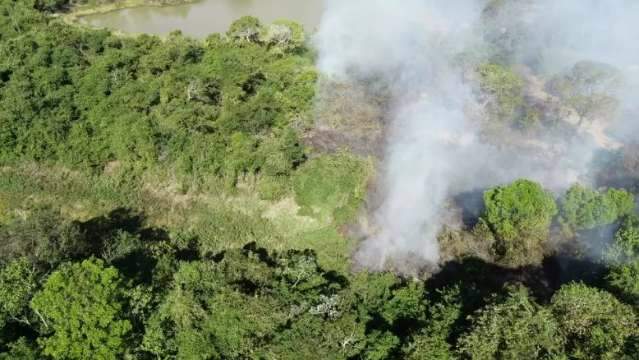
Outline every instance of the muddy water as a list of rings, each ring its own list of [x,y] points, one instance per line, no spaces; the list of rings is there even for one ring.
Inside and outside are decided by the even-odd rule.
[[[95,27],[102,27],[129,33],[146,33],[164,35],[174,30],[180,30],[184,33],[192,36],[202,38],[213,32],[225,32],[231,23],[241,16],[250,15],[258,17],[266,24],[278,19],[290,19],[303,24],[307,31],[314,31],[318,24],[323,10],[323,0],[201,0],[195,3],[182,5],[162,7],[155,7],[149,6],[119,10],[102,14],[93,15],[82,17],[79,21]]]

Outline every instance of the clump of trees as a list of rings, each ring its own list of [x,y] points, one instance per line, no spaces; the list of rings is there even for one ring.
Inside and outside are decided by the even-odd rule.
[[[492,269],[476,262],[473,272],[479,283],[462,274],[448,278],[444,283],[401,278],[391,273],[346,273],[326,270],[320,265],[314,252],[309,250],[270,251],[251,243],[241,248],[214,253],[201,251],[199,244],[158,236],[158,230],[129,233],[114,223],[104,249],[117,249],[61,263],[49,272],[38,271],[33,259],[17,258],[0,263],[0,351],[2,358],[50,359],[119,358],[245,358],[250,356],[288,358],[403,358],[480,359],[533,357],[538,358],[589,358],[593,353],[599,358],[622,358],[638,335],[634,309],[605,290],[580,283],[565,284],[546,301],[540,301],[521,283],[504,283],[491,292],[478,288],[491,271],[503,277],[504,268]]]
[[[214,174],[232,185],[243,176],[264,173],[265,177],[286,176],[304,160],[298,129],[303,127],[305,114],[311,107],[316,77],[310,55],[304,46],[305,36],[300,26],[290,22],[279,22],[271,26],[263,26],[254,17],[237,20],[227,36],[212,35],[203,43],[175,33],[164,40],[148,36],[126,38],[113,35],[105,31],[89,31],[67,25],[51,18],[42,18],[25,3],[8,2],[2,5],[12,15],[24,11],[32,18],[21,23],[34,25],[34,30],[20,29],[20,41],[6,38],[0,50],[2,81],[0,87],[0,106],[3,120],[1,133],[0,158],[6,163],[28,160],[44,161],[86,171],[100,172],[110,163],[116,162],[135,172],[157,167],[172,168],[181,176],[200,178],[207,174]],[[244,33],[253,27],[260,33],[254,40]],[[8,37],[13,28],[9,22],[3,32]]]
[[[543,189],[541,185],[529,180],[522,179],[505,186],[497,186],[484,192],[484,211],[472,232],[473,238],[484,247],[488,247],[494,260],[505,266],[514,267],[539,263],[545,256],[554,251],[548,243],[552,228],[557,229],[555,242],[564,243],[577,248],[587,245],[574,241],[583,233],[585,238],[593,235],[589,232],[624,221],[623,225],[615,237],[616,240],[606,256],[610,262],[614,257],[624,258],[633,254],[633,246],[633,241],[636,224],[634,195],[626,190],[612,188],[597,190],[578,184],[571,186],[561,198],[556,202],[553,194]],[[466,241],[457,236],[459,241]]]

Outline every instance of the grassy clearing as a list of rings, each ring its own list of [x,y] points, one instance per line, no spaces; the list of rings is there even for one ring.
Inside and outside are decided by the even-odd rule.
[[[196,239],[202,253],[214,254],[225,249],[239,248],[250,242],[277,251],[284,251],[288,249],[313,249],[318,255],[319,260],[324,267],[335,270],[344,270],[353,245],[351,241],[342,236],[330,217],[305,215],[291,193],[277,201],[261,200],[255,188],[259,186],[259,179],[246,180],[231,193],[220,179],[211,179],[206,183],[190,183],[188,178],[178,178],[168,170],[149,170],[140,174],[116,166],[98,175],[69,170],[65,168],[28,163],[24,165],[0,168],[0,222],[17,216],[26,217],[34,208],[47,207],[59,209],[64,216],[72,220],[84,221],[104,215],[115,209],[128,208],[143,214],[147,226],[166,229],[173,239]]]

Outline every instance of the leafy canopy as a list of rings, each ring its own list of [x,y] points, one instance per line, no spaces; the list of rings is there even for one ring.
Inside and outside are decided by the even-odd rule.
[[[622,303],[611,294],[601,290],[589,287],[581,283],[574,283],[562,287],[552,298],[550,308],[559,322],[562,334],[567,338],[567,349],[571,357],[577,359],[619,359],[623,353],[625,342],[631,337],[639,335],[636,324],[637,318],[631,307]]]
[[[609,189],[604,192],[591,189],[578,184],[576,184],[569,188],[562,200],[561,205],[561,219],[562,223],[575,230],[588,230],[599,226],[611,224],[621,217],[629,214],[634,210],[635,204],[633,195],[625,190],[615,189]]]
[[[51,336],[39,339],[45,354],[57,359],[118,359],[125,350],[126,337],[131,328],[130,322],[122,317],[124,305],[124,296],[125,288],[116,269],[112,267],[105,267],[102,260],[89,259],[79,263],[67,263],[51,274],[44,284],[43,289],[35,295],[30,306],[41,318],[45,331],[52,331]]]
[[[544,308],[531,299],[525,288],[511,289],[506,299],[488,306],[480,311],[474,316],[471,331],[461,338],[459,348],[460,352],[470,358],[479,360],[531,358],[540,359],[554,359],[563,352],[563,345],[564,339],[560,332],[559,325],[549,310]]]
[[[495,253],[502,263],[511,266],[518,266],[539,261],[543,255],[543,246],[548,237],[550,225],[554,216],[557,212],[557,208],[553,196],[538,184],[529,180],[518,180],[507,186],[500,186],[487,190],[484,194],[485,212],[482,218],[492,231],[496,240],[494,248]]]

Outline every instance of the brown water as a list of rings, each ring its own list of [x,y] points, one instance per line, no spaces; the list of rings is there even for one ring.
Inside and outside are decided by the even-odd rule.
[[[202,38],[213,32],[225,32],[233,21],[243,16],[248,15],[257,16],[264,24],[280,19],[289,19],[303,24],[306,30],[311,32],[316,29],[323,11],[323,0],[202,0],[196,3],[163,7],[148,6],[118,10],[106,13],[82,17],[80,21],[91,26],[108,28],[129,33],[146,33],[164,35],[174,30],[180,30],[184,33],[192,36]]]

